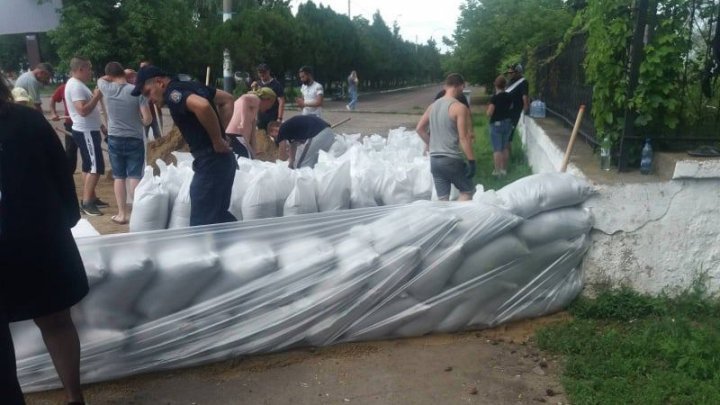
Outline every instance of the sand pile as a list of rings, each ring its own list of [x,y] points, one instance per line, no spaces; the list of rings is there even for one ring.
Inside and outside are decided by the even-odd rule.
[[[168,134],[157,140],[148,143],[147,148],[147,163],[152,166],[156,175],[159,175],[159,170],[155,163],[158,158],[168,164],[177,164],[175,157],[171,153],[175,151],[190,152],[189,148],[180,131],[175,125],[173,127],[168,133]]]

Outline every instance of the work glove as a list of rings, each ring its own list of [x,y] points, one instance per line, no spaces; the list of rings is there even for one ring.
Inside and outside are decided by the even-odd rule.
[[[476,164],[475,160],[468,160],[466,166],[466,177],[469,179],[473,179],[476,172]]]

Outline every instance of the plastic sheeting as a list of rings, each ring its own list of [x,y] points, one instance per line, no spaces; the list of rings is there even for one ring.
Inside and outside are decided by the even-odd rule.
[[[588,246],[592,216],[583,208],[558,206],[526,220],[501,206],[518,206],[517,202],[494,197],[495,205],[478,202],[450,203],[420,201],[408,205],[365,208],[155,232],[85,238],[77,241],[92,285],[89,295],[73,310],[82,343],[81,377],[86,384],[134,374],[191,366],[248,354],[277,351],[298,346],[320,346],[350,341],[413,336],[488,327],[512,320],[543,315],[566,307],[581,292],[583,276],[579,266]],[[17,348],[19,379],[27,391],[58,387],[57,376],[37,330],[29,321],[11,325]],[[525,188],[540,190],[542,200],[578,203],[577,199],[551,193],[583,192],[584,188],[562,187],[550,183],[583,181],[563,176],[523,181]],[[510,186],[518,195],[526,196],[516,184]]]

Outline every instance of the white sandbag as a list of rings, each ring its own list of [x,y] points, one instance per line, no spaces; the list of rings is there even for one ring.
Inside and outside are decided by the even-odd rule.
[[[589,232],[593,224],[593,218],[591,212],[587,209],[576,207],[558,209],[542,213],[524,221],[516,230],[517,235],[526,242],[529,247],[545,244],[558,239],[570,240]]]
[[[168,227],[170,229],[184,228],[190,226],[191,207],[190,188],[193,179],[194,173],[191,169],[184,169],[182,175],[184,178],[182,185],[173,204]]]
[[[422,303],[411,309],[414,313],[414,318],[407,323],[397,328],[392,335],[398,337],[412,337],[425,335],[433,330],[452,310],[455,306],[456,300],[450,299],[441,301],[430,304]]]
[[[350,167],[350,162],[343,162],[338,164],[319,163],[315,166],[314,170],[316,182],[316,193],[319,212],[349,209],[350,205],[351,186]]]
[[[497,195],[511,212],[524,218],[529,218],[539,213],[559,208],[572,206],[582,203],[594,193],[593,187],[585,180],[568,173],[543,173],[524,177],[498,190]]]
[[[196,243],[190,244],[179,244],[167,245],[157,249],[155,262],[157,274],[150,286],[144,290],[135,306],[135,310],[147,319],[154,320],[187,307],[193,299],[220,271],[218,255],[212,251],[211,243]]]
[[[170,153],[175,157],[177,164],[178,168],[187,167],[191,167],[194,160],[194,158],[190,152],[174,151]]]
[[[80,307],[87,323],[99,328],[126,329],[135,325],[140,319],[131,311],[134,304],[143,290],[153,278],[156,272],[152,261],[144,250],[146,241],[139,241],[137,245],[126,245],[118,247],[109,252],[108,266],[111,270],[105,281],[95,286],[81,302]]]
[[[464,257],[462,250],[462,244],[456,244],[447,249],[438,249],[423,259],[421,266],[421,270],[413,279],[409,281],[405,291],[419,301],[422,302],[436,296],[443,291],[446,284],[455,271],[462,264]]]
[[[92,246],[91,248],[79,250],[84,266],[89,286],[92,287],[106,278],[110,272],[100,251],[97,246]]]
[[[321,238],[315,237],[308,237],[300,240],[288,242],[278,253],[278,263],[280,268],[276,275],[290,282],[305,278],[315,273],[331,270],[335,264],[336,260],[335,252],[332,244]]]
[[[418,314],[408,310],[418,305],[418,301],[414,298],[406,294],[402,294],[397,297],[373,310],[373,312],[364,318],[350,329],[348,333],[353,335],[353,338],[367,340],[377,339],[388,336],[391,332],[411,319]]]
[[[242,216],[243,220],[248,220],[270,218],[278,216],[276,187],[273,183],[269,181],[269,176],[265,170],[256,174],[251,181],[242,200]]]
[[[499,267],[521,258],[529,253],[527,246],[518,238],[514,235],[510,234],[504,234],[468,256],[460,267],[453,275],[451,279],[451,285],[459,285]]]
[[[162,186],[168,193],[171,207],[177,197],[184,180],[184,170],[178,169],[174,164],[168,165],[162,160],[158,159],[156,162],[160,172],[160,181]]]
[[[47,352],[40,329],[36,325],[33,320],[28,320],[24,321],[10,323],[10,329],[14,345],[15,353],[17,359],[23,359]]]
[[[431,200],[434,187],[433,177],[429,165],[429,160],[426,158],[415,158],[413,165],[412,177],[414,180],[412,192],[413,200]]]
[[[196,296],[194,302],[199,303],[215,298],[227,292],[240,288],[277,270],[277,257],[269,245],[256,242],[239,242],[229,246],[220,252],[220,262],[222,269],[222,273]]]
[[[410,168],[404,165],[400,167],[394,167],[390,166],[386,167],[386,171],[383,180],[381,199],[383,205],[408,204],[415,200],[413,196],[414,178],[410,177],[408,172]]]
[[[403,285],[411,276],[420,264],[421,254],[421,249],[414,246],[402,246],[394,250],[380,256],[378,268],[369,278],[368,283],[370,288],[387,283],[387,280],[392,280],[394,284]]]
[[[294,185],[282,208],[283,216],[288,216],[306,214],[318,212],[318,206],[316,198],[316,190],[315,179],[310,168],[303,168],[298,170],[294,181]]]
[[[514,215],[503,209],[493,206],[471,202],[462,202],[448,205],[448,211],[456,215],[459,220],[456,227],[446,240],[463,245],[463,252],[467,255],[472,254],[497,237],[513,229],[523,222],[519,216]]]
[[[413,204],[409,206],[400,208],[384,218],[372,223],[367,226],[373,236],[372,245],[378,253],[383,254],[401,246],[414,245],[418,246],[439,243],[438,235],[443,235],[457,223],[458,219],[451,215],[428,209],[419,204]]]
[[[242,203],[243,197],[249,185],[249,181],[247,177],[247,173],[240,170],[236,170],[232,188],[230,205],[228,211],[239,221],[243,221],[242,210]]]
[[[294,188],[295,184],[296,171],[289,168],[286,162],[278,161],[267,170],[270,176],[270,180],[275,184],[277,208],[279,215],[282,215],[285,202]]]
[[[384,168],[380,165],[373,165],[369,163],[356,167],[352,168],[351,189],[351,201],[350,206],[352,209],[378,206],[377,197],[381,196],[378,192],[382,190],[382,184],[384,177]]]
[[[133,207],[129,224],[129,232],[139,232],[166,229],[169,218],[169,195],[161,186],[159,181],[153,175],[153,168],[148,166],[145,169],[144,175],[135,190],[135,200]]]

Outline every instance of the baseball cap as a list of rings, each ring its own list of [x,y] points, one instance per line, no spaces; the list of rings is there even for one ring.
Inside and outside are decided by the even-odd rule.
[[[258,65],[256,70],[260,72],[265,72],[270,71],[268,64],[264,63],[262,63]]]
[[[156,77],[168,77],[169,75],[159,68],[152,65],[148,65],[143,67],[138,71],[135,83],[135,87],[131,93],[133,96],[137,96],[141,95],[145,82],[149,79]]]
[[[16,103],[26,103],[31,102],[33,101],[26,90],[24,88],[18,87],[14,87],[11,92],[13,99]]]
[[[251,91],[247,93],[249,94],[253,94],[257,96],[262,100],[277,98],[277,96],[275,92],[270,88],[266,87],[262,87]]]
[[[514,64],[508,65],[508,68],[507,73],[511,73],[515,72],[523,74],[523,66],[519,63],[516,64]]]

